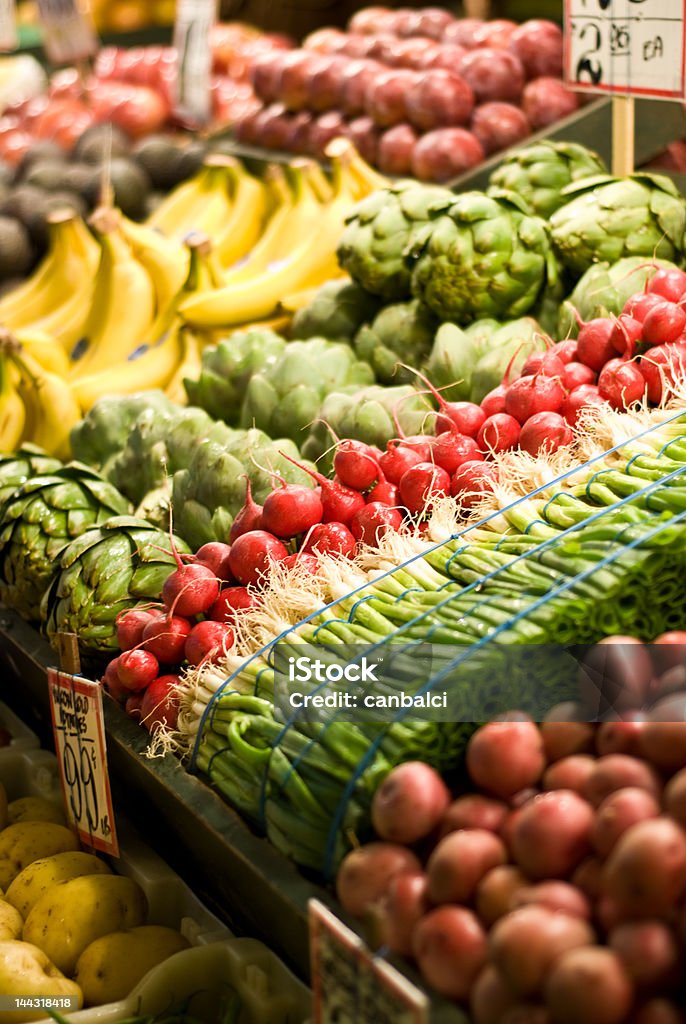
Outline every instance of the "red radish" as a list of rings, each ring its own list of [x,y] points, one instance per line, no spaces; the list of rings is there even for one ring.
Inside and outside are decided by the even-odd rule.
[[[466,1001],[476,978],[486,963],[488,952],[486,935],[475,915],[467,909],[456,906],[444,906],[433,910],[420,921],[413,935],[413,954],[426,981],[442,995],[457,1000]]]
[[[425,460],[422,454],[410,447],[405,447],[401,441],[389,441],[386,450],[379,459],[379,466],[386,480],[395,485],[399,484],[400,480],[406,471]]]
[[[127,698],[125,704],[125,713],[131,718],[137,721],[141,721],[142,711],[143,693],[139,694],[130,694]]]
[[[178,687],[180,680],[177,675],[170,674],[159,677],[152,682],[143,695],[140,711],[142,724],[151,732],[160,727],[165,726],[170,729],[175,729],[177,724],[179,705]]]
[[[255,530],[242,535],[232,544],[230,560],[230,568],[235,578],[245,586],[259,584],[267,571],[271,562],[286,559],[288,551],[282,542],[270,533],[262,530]]]
[[[400,500],[399,497],[398,487],[394,484],[386,480],[382,480],[373,487],[367,494],[367,503],[372,503],[376,502],[394,507],[398,505]]]
[[[322,507],[321,523],[335,522],[349,524],[356,512],[365,506],[365,500],[360,491],[347,486],[336,480],[330,480],[322,474],[298,462],[282,452],[283,457],[311,476],[320,486],[320,499]]]
[[[554,353],[561,361],[565,365],[578,359],[577,342],[571,339],[567,339],[556,343],[549,350],[550,353]]]
[[[399,442],[402,447],[410,449],[421,456],[422,461],[430,461],[432,439],[426,435],[416,435],[414,436],[401,436]]]
[[[642,291],[632,296],[625,304],[622,313],[630,315],[637,320],[642,323],[645,319],[649,311],[662,303],[663,297],[649,291]]]
[[[412,936],[415,929],[429,909],[429,905],[426,895],[426,876],[421,872],[398,874],[391,882],[382,905],[382,929],[383,943],[394,953],[404,956],[412,956]]]
[[[228,562],[230,550],[230,545],[219,542],[209,542],[201,547],[195,554],[195,560],[211,569],[217,579],[223,582],[229,581],[230,577],[230,572]]]
[[[343,440],[338,444],[333,462],[335,472],[338,479],[345,486],[360,491],[366,491],[379,479],[379,465],[373,449],[369,445],[353,440]]]
[[[462,435],[454,431],[440,433],[432,442],[431,449],[432,461],[451,476],[464,462],[479,460],[482,456],[477,443],[473,438]]]
[[[645,397],[646,390],[646,382],[637,364],[620,359],[611,359],[603,368],[598,377],[598,390],[600,397],[606,399],[614,409],[625,410]]]
[[[339,555],[352,558],[356,554],[357,545],[354,537],[346,525],[341,522],[326,522],[314,526],[309,532],[302,547],[300,552],[313,552],[322,554]]]
[[[613,346],[617,352],[627,359],[633,357],[643,335],[643,323],[628,314],[623,313],[616,319],[611,336]]]
[[[570,444],[573,439],[571,428],[563,416],[555,412],[539,412],[530,417],[522,427],[519,440],[521,449],[533,455],[543,450],[550,452],[555,451],[560,447]]]
[[[145,608],[133,608],[125,611],[116,617],[116,633],[118,645],[122,651],[130,650],[139,646],[142,642],[144,628],[151,620],[155,619],[158,613]]]
[[[162,664],[171,665],[180,662],[183,657],[185,642],[192,628],[190,623],[185,617],[160,614],[147,624],[143,631],[143,643],[145,650],[150,651]]]
[[[437,435],[443,433],[454,430],[463,435],[476,439],[478,432],[489,413],[485,411],[483,407],[471,402],[453,402],[445,404],[444,411],[437,414],[435,427]]]
[[[421,462],[407,470],[400,480],[399,487],[400,498],[403,504],[411,513],[420,515],[426,512],[431,506],[433,500],[437,497],[449,494],[451,482],[449,474],[439,466],[429,462]]]
[[[540,373],[542,376],[551,377],[560,377],[564,370],[565,364],[558,354],[549,349],[545,352],[535,352],[530,355],[520,370],[519,378]]]
[[[647,397],[650,402],[658,404],[671,398],[675,381],[683,377],[686,372],[686,346],[678,343],[652,347],[640,356],[639,367],[647,386]]]
[[[484,414],[484,419],[491,416],[505,411],[505,400],[508,389],[508,384],[502,383],[495,388],[485,396],[481,403],[481,409]]]
[[[278,537],[288,539],[303,533],[322,520],[323,512],[322,500],[316,491],[308,487],[284,483],[265,498],[261,520],[262,529]]]
[[[509,385],[505,398],[505,412],[510,416],[515,418],[520,424],[524,424],[534,414],[542,412],[557,412],[566,396],[566,390],[559,377],[549,377],[540,372],[534,375],[520,376]]]
[[[573,390],[565,399],[560,408],[560,413],[571,426],[575,425],[581,413],[588,407],[601,407],[606,406],[606,401],[600,396],[597,385],[581,385]]]
[[[519,439],[520,425],[514,417],[506,413],[497,413],[487,418],[480,429],[477,438],[478,448],[485,453],[494,453],[511,449],[516,446]]]
[[[121,682],[118,675],[118,664],[119,658],[114,658],[108,663],[103,677],[102,682],[110,696],[116,701],[121,702],[128,696],[130,692]]]
[[[677,268],[659,268],[647,284],[647,292],[656,295],[673,302],[679,302],[686,294],[686,272]]]
[[[316,556],[308,552],[302,551],[298,551],[287,556],[281,563],[286,569],[291,570],[297,567],[304,570],[311,575],[318,575],[320,568],[319,562]]]
[[[159,672],[159,663],[156,657],[150,651],[139,648],[124,652],[117,660],[117,674],[120,682],[126,690],[136,692],[144,690],[157,676]]]
[[[372,823],[378,835],[388,841],[410,845],[430,834],[438,824],[450,801],[450,793],[442,778],[433,768],[421,761],[404,763],[392,769],[375,792],[371,810]]]
[[[228,625],[217,621],[205,620],[195,625],[187,638],[184,650],[186,660],[194,666],[215,661],[233,645],[234,639],[234,633]]]
[[[643,322],[643,339],[649,345],[657,345],[676,341],[682,334],[686,326],[686,311],[679,305],[666,300],[650,308]]]
[[[246,495],[244,504],[234,519],[229,535],[229,540],[231,544],[239,537],[245,533],[256,530],[261,528],[262,506],[254,502],[252,497],[250,480],[246,476]]]
[[[597,379],[597,374],[591,368],[580,362],[571,361],[562,367],[563,368],[560,378],[564,387],[570,392],[583,385],[595,384]]]
[[[495,467],[491,464],[476,460],[471,462],[464,463],[453,476],[451,486],[451,492],[452,496],[459,498],[460,505],[465,510],[469,510],[475,506],[484,494],[492,492],[494,483],[497,477]]]
[[[336,881],[336,893],[345,911],[360,918],[381,901],[388,891],[393,879],[404,874],[421,874],[421,865],[415,854],[404,846],[383,842],[373,842],[354,849],[344,857],[339,869]]]
[[[577,340],[577,359],[597,372],[601,370],[605,364],[616,355],[612,339],[614,328],[614,322],[609,318],[595,318],[583,324],[580,329]]]
[[[220,587],[219,581],[211,568],[199,562],[183,564],[165,580],[162,590],[162,598],[165,606],[172,615],[176,614],[192,618],[207,611],[217,599]]]
[[[397,508],[393,508],[379,502],[370,502],[354,516],[350,526],[351,531],[356,540],[371,546],[376,546],[387,531],[397,531],[401,528],[403,521],[403,516]]]
[[[241,612],[259,606],[259,597],[245,586],[228,587],[221,591],[216,601],[209,611],[208,616],[211,620],[224,623],[232,623],[239,617]]]

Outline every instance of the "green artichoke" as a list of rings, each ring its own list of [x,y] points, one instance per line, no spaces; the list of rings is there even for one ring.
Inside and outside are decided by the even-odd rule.
[[[0,508],[16,489],[37,476],[43,476],[62,468],[62,464],[59,460],[49,456],[39,448],[26,442],[21,448],[14,452],[0,455]]]
[[[71,445],[74,458],[97,469],[101,469],[112,456],[119,452],[126,442],[131,428],[140,414],[147,409],[162,412],[168,412],[179,407],[170,401],[162,391],[147,391],[125,396],[104,397],[94,404],[82,421],[75,426],[71,433]]]
[[[116,618],[123,611],[134,606],[159,600],[164,582],[177,567],[170,549],[170,534],[132,516],[117,516],[80,535],[63,550],[53,579],[44,596],[42,610],[46,631],[52,643],[60,632],[71,632],[76,634],[81,652],[85,654],[110,654],[118,649],[116,634]],[[188,549],[181,539],[174,538],[179,553],[187,553]]]
[[[659,268],[674,268],[675,264],[665,260],[649,260],[636,256],[622,259],[613,264],[603,262],[594,264],[583,275],[572,292],[559,308],[557,331],[559,338],[576,337],[579,327],[575,313],[584,321],[598,317],[620,314],[627,300],[637,292],[641,291]]]
[[[492,333],[487,349],[473,368],[469,399],[479,404],[490,391],[501,383],[505,375],[510,379],[515,379],[526,360],[533,352],[546,350],[549,342],[535,319],[526,317],[502,325]]]
[[[567,203],[555,212],[550,219],[552,241],[558,258],[573,275],[579,277],[592,265],[602,261],[612,264],[624,257],[635,256],[666,259],[682,265],[685,251],[684,236],[686,229],[686,202],[670,179],[665,176],[642,173],[625,178],[598,176],[567,187],[562,191]]]
[[[313,337],[325,337],[331,340],[351,342],[360,326],[372,319],[378,311],[380,303],[377,297],[370,294],[353,282],[344,280],[328,282],[321,287],[312,301],[306,306],[296,312],[292,320],[290,334],[295,339],[305,339]]]
[[[549,242],[547,225],[543,220],[530,214],[525,203],[512,193],[486,194],[479,192],[468,192],[456,197],[451,206],[418,237],[409,253],[417,257],[412,279],[413,293],[443,320],[464,324],[483,317],[506,319],[522,316],[533,307],[548,281],[556,280],[556,269]]]
[[[391,301],[405,300],[411,296],[411,274],[406,262],[406,252],[414,241],[419,230],[454,201],[454,194],[443,187],[423,185],[410,181],[401,181],[386,188],[375,191],[356,205],[347,219],[337,252],[339,263],[357,283],[369,292]]]
[[[10,495],[0,511],[0,598],[27,620],[36,621],[40,619],[40,605],[44,592],[58,570],[58,559],[66,545],[85,531],[129,510],[128,502],[114,487],[88,467],[74,462],[48,475],[33,477]]]
[[[122,450],[108,462],[106,469],[108,479],[136,505],[140,504],[148,493],[161,487],[178,470],[187,467],[197,446],[207,439],[223,444],[236,432],[224,423],[215,421],[202,409],[191,407],[175,407],[170,413],[147,409],[138,417]]]
[[[491,335],[502,326],[497,320],[477,320],[469,327],[463,329],[452,323],[444,323],[437,331],[432,349],[423,369],[426,375],[448,401],[462,401],[470,399],[472,377],[475,366],[483,354],[489,350]]]
[[[388,441],[399,436],[399,432],[394,421],[395,412],[401,430],[404,435],[426,434],[433,423],[433,408],[427,397],[409,385],[393,387],[372,386],[353,393],[331,393],[322,405],[320,421],[314,424],[302,449],[303,455],[312,460],[322,460],[320,467],[325,472],[332,468],[332,430],[339,438],[354,439],[383,449]]]
[[[237,332],[222,340],[217,345],[208,347],[203,351],[201,373],[197,380],[184,379],[184,386],[190,403],[203,409],[214,418],[236,427],[239,423],[242,403],[249,381],[254,374],[267,368],[282,354],[286,346],[285,340],[277,334],[267,329],[257,329],[244,332]]]
[[[314,338],[306,341],[296,341],[289,343],[282,356],[262,372],[254,375],[249,382],[242,411],[241,422],[242,427],[254,426],[272,437],[289,437],[298,443],[302,441],[311,423],[318,418],[323,399],[330,392],[352,387],[358,388],[373,382],[374,376],[368,363],[356,360],[353,350],[347,344],[330,342],[322,338]]]
[[[258,429],[238,432],[230,444],[222,445],[209,441],[198,446],[187,469],[181,470],[174,475],[172,487],[172,500],[174,512],[174,528],[194,550],[211,541],[226,542],[234,517],[243,505],[246,491],[246,477],[250,479],[253,497],[260,504],[274,488],[276,473],[288,482],[314,487],[313,478],[286,459],[284,455],[299,460],[301,455],[291,439],[272,440]]]
[[[420,303],[415,300],[410,302],[388,305],[380,311],[371,324],[361,327],[354,340],[355,351],[359,357],[370,365],[378,382],[385,385],[410,383],[416,380],[416,375],[398,364],[402,362],[418,369],[430,351],[438,324],[433,314]]]
[[[489,179],[489,187],[509,190],[518,194],[526,201],[536,215],[546,219],[567,201],[560,194],[565,187],[584,178],[606,173],[608,169],[598,154],[577,143],[543,140],[514,151],[494,170]]]

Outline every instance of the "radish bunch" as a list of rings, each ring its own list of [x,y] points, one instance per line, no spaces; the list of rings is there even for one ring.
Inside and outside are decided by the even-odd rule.
[[[643,721],[634,711],[607,711],[603,723],[582,718],[583,708],[559,705],[540,727],[518,712],[477,729],[468,745],[466,763],[470,784],[453,798],[441,776],[421,761],[394,768],[374,794],[371,818],[379,840],[353,850],[341,863],[336,890],[345,910],[367,921],[372,943],[414,960],[430,987],[465,1006],[473,1024],[580,1024],[683,1024],[686,994],[686,633],[662,635],[650,648],[627,637],[612,638],[589,653],[595,667],[603,663],[613,705],[632,707],[643,693],[658,699]]]

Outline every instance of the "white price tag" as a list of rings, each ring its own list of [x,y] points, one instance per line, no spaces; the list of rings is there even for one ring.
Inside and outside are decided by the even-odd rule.
[[[55,744],[67,815],[85,844],[116,857],[119,853],[108,774],[101,688],[98,683],[49,668],[48,683]]]
[[[16,20],[16,0],[0,0],[0,51],[5,52],[15,50],[18,46],[18,38]]]
[[[190,126],[202,126],[210,122],[212,111],[211,80],[213,59],[210,44],[210,34],[217,18],[217,0],[177,0],[174,40],[177,65],[175,103],[174,108],[177,116]]]
[[[429,1024],[429,998],[383,959],[374,957],[359,936],[340,921],[330,910],[317,900],[310,900],[308,907],[309,912],[313,1002],[313,1024]]]
[[[667,99],[681,99],[686,97],[684,15],[684,0],[565,0],[565,78],[568,85],[581,91],[622,94]]]
[[[43,31],[43,45],[49,59],[53,64],[61,64],[84,61],[96,53],[98,49],[98,42],[93,25],[80,9],[77,0],[38,0],[39,13]]]

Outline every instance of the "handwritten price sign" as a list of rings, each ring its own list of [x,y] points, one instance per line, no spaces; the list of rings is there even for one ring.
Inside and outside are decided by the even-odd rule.
[[[43,44],[49,60],[55,64],[61,64],[84,61],[93,56],[98,50],[98,41],[92,24],[82,12],[76,0],[38,0],[39,13],[43,31]]]
[[[684,16],[684,0],[565,0],[565,79],[570,86],[581,91],[612,93],[667,99],[682,99],[686,94]]]
[[[427,1024],[429,1017],[429,1005],[427,997],[383,959],[373,956],[357,934],[347,927],[318,900],[310,900],[309,907],[313,999],[313,1024]]]
[[[97,683],[51,669],[48,673],[48,681],[54,737],[67,814],[84,844],[117,857],[119,852],[114,820],[107,764],[101,688]]]
[[[211,87],[212,55],[210,44],[210,33],[217,17],[217,0],[177,0],[174,36],[174,45],[177,55],[177,67],[175,112],[187,125],[200,127],[208,123],[211,119],[212,107]]]

